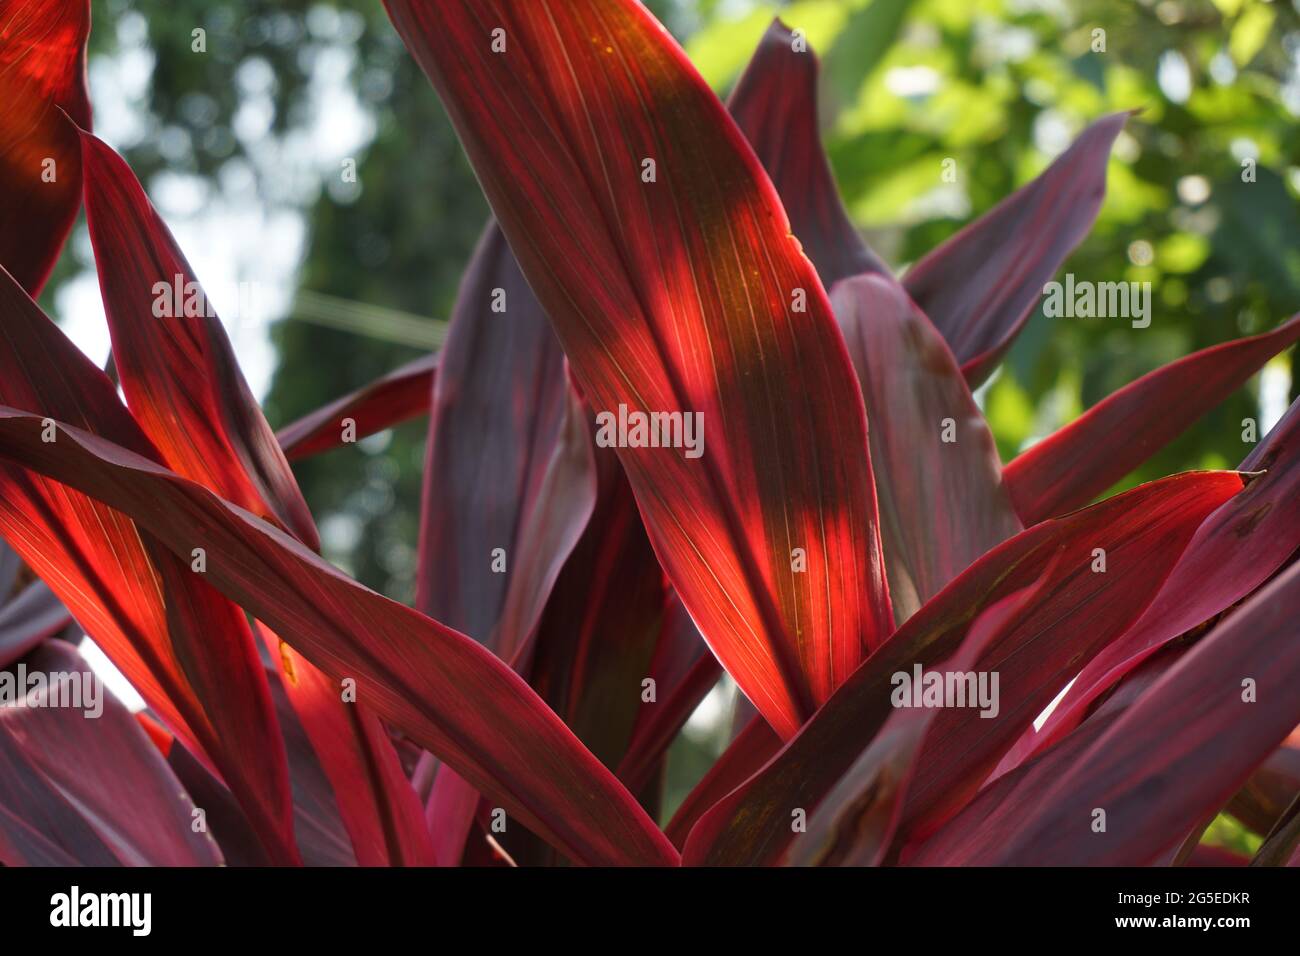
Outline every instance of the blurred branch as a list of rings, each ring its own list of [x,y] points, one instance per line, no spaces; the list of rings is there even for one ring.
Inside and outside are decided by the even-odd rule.
[[[406,345],[429,351],[439,348],[445,338],[447,326],[446,321],[300,289],[288,318],[392,343]]]

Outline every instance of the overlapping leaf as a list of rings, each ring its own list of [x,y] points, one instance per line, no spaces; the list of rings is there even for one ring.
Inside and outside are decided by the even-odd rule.
[[[137,454],[75,428],[60,424],[58,443],[41,442],[42,418],[10,408],[0,408],[0,455],[95,497],[133,518],[176,553],[187,554],[197,543],[210,555],[206,578],[335,680],[354,678],[359,701],[446,761],[468,781],[574,860],[592,863],[675,863],[676,853],[632,797],[511,669],[470,639],[357,584],[277,528]]]
[[[661,632],[647,673],[656,688],[655,700],[644,703],[633,727],[627,749],[618,765],[617,776],[636,793],[648,783],[666,751],[693,711],[715,685],[721,675],[721,667],[700,636],[698,630],[678,598],[673,594],[664,612]]]
[[[280,429],[275,435],[285,456],[291,461],[328,451],[352,440],[356,441],[427,412],[430,404],[439,356],[433,354],[412,361],[381,378],[310,413]]]
[[[777,861],[791,838],[789,816],[796,808],[811,812],[857,758],[889,716],[892,675],[911,672],[915,664],[930,668],[954,653],[978,612],[1014,591],[1027,587],[1052,568],[1012,629],[984,651],[977,668],[1000,673],[1001,700],[997,717],[976,720],[961,711],[941,711],[930,729],[900,824],[905,835],[956,811],[974,791],[1001,754],[1068,681],[1075,671],[1144,611],[1202,519],[1243,487],[1235,472],[1182,474],[1145,485],[1085,510],[1028,529],[982,557],[909,619],[837,692],[766,767],[707,813],[692,832],[682,855],[687,863],[736,864]],[[1097,548],[1107,554],[1107,573],[1094,573]]]
[[[238,797],[274,859],[293,862],[289,788],[275,719],[247,621],[237,607],[217,598],[199,576],[191,572],[195,544],[184,550],[183,561],[158,549],[156,541],[127,518],[79,494],[12,464],[0,468],[0,533],[63,602],[161,718],[199,754],[212,761]],[[0,269],[0,400],[44,418],[44,444],[57,447],[62,422],[76,425],[156,462],[159,454],[121,404],[111,383],[49,320],[6,272]]]
[[[900,623],[979,557],[1022,529],[1002,480],[1002,470],[994,440],[953,356],[937,331],[891,277],[862,275],[838,283],[830,297],[869,407],[888,410],[874,419],[869,436],[881,517],[882,538],[895,617]]]
[[[527,675],[533,641],[554,582],[586,526],[596,499],[596,479],[585,410],[570,392],[563,356],[545,315],[528,286],[498,226],[490,222],[465,273],[452,317],[433,395],[423,488],[416,607],[431,617],[470,636]],[[435,767],[427,814],[441,861],[459,861],[478,799],[466,782],[447,768]]]
[[[683,847],[701,817],[767,764],[780,749],[782,742],[761,717],[755,716],[737,733],[727,748],[686,797],[670,821],[665,831],[676,846]]]
[[[945,337],[972,387],[988,378],[1031,313],[1046,283],[1089,231],[1102,205],[1109,151],[1129,114],[1118,112],[1093,123],[1043,173],[921,259],[902,278],[907,291]]]
[[[1269,332],[1204,349],[1155,370],[1104,399],[1068,425],[1026,450],[1006,466],[1004,476],[1017,512],[1028,525],[1085,505],[1166,445],[1191,424],[1241,385],[1273,356],[1300,339],[1300,314]]]
[[[991,851],[986,863],[1028,865],[1067,861],[1077,865],[1142,865],[1152,862],[1171,841],[1221,806],[1256,766],[1300,723],[1300,698],[1293,691],[1300,672],[1300,566],[1296,565],[1250,599],[1184,656],[1056,779],[1005,842]],[[1092,825],[1097,808],[1105,812],[1106,830],[1098,833]]]
[[[820,139],[817,85],[819,68],[816,56],[803,37],[797,41],[791,30],[778,19],[771,24],[728,100],[728,109],[764,166],[780,196],[790,220],[792,231],[815,266],[827,290],[841,279],[864,273],[891,274],[882,261],[872,252],[849,219],[839,194]]]
[[[173,468],[246,508],[281,524],[309,547],[316,548],[319,540],[314,522],[278,444],[239,369],[224,329],[170,232],[121,158],[93,136],[82,134],[87,213],[120,378],[134,415]],[[347,795],[339,805],[360,864],[431,863],[434,858],[420,808],[380,722],[366,709],[344,700],[340,688],[304,660],[294,661],[291,649],[278,653],[278,639],[268,636],[274,655],[286,668],[286,690],[334,787]]]
[[[902,863],[921,866],[978,864],[1014,835],[1026,815],[1034,810],[1044,794],[1081,754],[1087,751],[1172,663],[1173,655],[1150,661],[1128,676],[1105,702],[1055,745],[984,786],[964,808],[922,844],[905,850]]]
[[[1039,750],[1079,722],[1089,704],[1160,647],[1215,617],[1252,593],[1282,567],[1300,547],[1300,402],[1296,402],[1260,445],[1239,466],[1242,472],[1261,472],[1244,491],[1212,514],[1197,532],[1154,602],[1127,632],[1096,657],[1083,670],[1037,733],[1026,735],[1002,765],[1012,766],[1030,752]]]
[[[407,779],[384,726],[369,708],[344,700],[344,689],[259,623],[263,641],[278,660],[284,690],[296,713],[333,791],[341,819],[351,841],[357,864],[364,866],[431,866],[437,862],[436,851],[425,824],[423,807]]]
[[[785,862],[796,865],[879,866],[889,852],[900,818],[903,797],[915,771],[923,740],[938,712],[936,707],[899,708],[886,721],[881,730],[817,808],[806,833],[795,840]],[[1023,591],[1010,594],[981,612],[955,654],[934,671],[947,681],[947,674],[968,675],[988,645],[1015,624],[1016,617],[1052,571],[1050,567],[1036,583]]]
[[[78,863],[101,866],[136,865],[192,866],[220,864],[221,854],[203,829],[194,827],[194,805],[130,712],[97,681],[74,648],[60,641],[50,641],[24,661],[24,677],[41,674],[40,689],[19,688],[25,705],[0,708],[0,805]],[[0,860],[4,864],[46,862],[24,858]],[[0,829],[10,830],[3,815]]]
[[[312,548],[320,546],[315,526],[285,458],[238,367],[225,330],[178,245],[123,159],[91,134],[82,133],[87,216],[119,377],[133,415],[175,472],[204,483],[228,499],[257,514],[273,518]]]
[[[817,276],[794,242],[775,192],[736,126],[672,40],[641,6],[630,2],[449,3],[433,6],[396,0],[386,4],[400,35],[442,95],[497,216],[595,411],[702,415],[704,438],[698,459],[685,457],[686,448],[622,447],[619,452],[661,562],[706,640],[772,725],[788,736],[888,632],[890,625],[860,393]],[[506,52],[494,52],[491,29],[504,30]],[[806,555],[806,571],[797,571],[796,549]]]

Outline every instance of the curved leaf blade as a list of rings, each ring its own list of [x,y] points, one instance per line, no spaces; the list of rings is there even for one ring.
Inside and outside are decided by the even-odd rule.
[[[167,725],[214,764],[239,799],[273,858],[282,862],[297,862],[292,836],[291,801],[282,746],[260,661],[244,613],[219,598],[193,569],[193,544],[178,558],[163,552],[153,538],[122,514],[15,465],[0,467],[0,531],[36,574],[41,577]],[[49,446],[57,445],[63,434],[56,419],[72,423],[155,462],[159,454],[120,402],[111,381],[74,346],[4,270],[0,271],[0,401],[36,411]]]
[[[0,262],[33,297],[38,296],[62,249],[81,204],[81,163],[76,135],[60,111],[68,113],[79,126],[90,129],[91,111],[85,83],[86,45],[91,21],[90,0],[0,0]]]
[[[682,426],[703,421],[709,437],[687,458],[687,448],[620,447],[619,452],[661,563],[712,648],[772,725],[789,735],[891,629],[860,392],[818,278],[793,239],[775,191],[737,127],[662,27],[631,0],[520,4],[452,2],[437,5],[391,0],[385,6],[404,41],[442,96],[501,226],[553,324],[586,397],[598,413],[680,414]],[[506,30],[506,53],[492,52],[491,28]],[[806,555],[806,572],[791,567],[796,548]]]
[[[994,439],[952,355],[941,336],[890,276],[859,276],[838,283],[830,298],[869,406],[889,411],[875,418],[868,434],[880,511],[883,546],[895,619],[901,623],[984,553],[1023,530],[1009,500]]]
[[[212,866],[221,863],[221,856],[207,832],[194,832],[194,804],[130,712],[111,695],[72,646],[58,640],[48,642],[23,662],[29,685],[36,673],[43,675],[39,690],[20,689],[26,705],[0,707],[0,804],[79,862],[90,865]]]
[[[279,529],[141,456],[74,427],[60,425],[58,443],[41,442],[41,417],[0,406],[0,456],[76,489],[135,519],[177,554],[187,554],[196,543],[209,554],[207,577],[215,587],[277,633],[334,680],[355,679],[359,701],[444,760],[473,785],[573,859],[594,864],[676,864],[678,855],[636,801],[511,669],[472,640],[356,583]]]
[[[210,486],[249,511],[271,517],[314,549],[320,547],[316,529],[288,464],[242,374],[225,331],[177,243],[123,159],[94,135],[81,133],[87,218],[119,376],[133,415],[175,472]]]
[[[908,797],[908,813],[899,831],[910,837],[919,824],[942,819],[961,806],[1011,743],[1087,660],[1142,612],[1203,518],[1243,487],[1236,473],[1188,473],[1145,485],[1085,510],[1028,529],[979,559],[913,616],[838,691],[766,767],[707,813],[691,833],[683,852],[683,862],[731,865],[778,861],[792,837],[788,818],[793,809],[813,810],[862,752],[890,715],[892,675],[932,666],[952,655],[980,611],[1009,594],[1033,584],[1050,567],[1047,579],[1011,630],[982,654],[979,669],[1000,671],[1002,696],[997,717],[972,720],[960,711],[943,711],[935,718]],[[1106,550],[1109,573],[1091,573],[1095,548]]]
[[[946,339],[973,388],[988,378],[1030,315],[1047,282],[1091,228],[1102,204],[1109,151],[1130,113],[1114,113],[1093,123],[1040,175],[921,259],[902,278],[907,291]]]
[[[1014,766],[1028,754],[1039,751],[1078,724],[1094,701],[1159,648],[1215,617],[1258,589],[1300,549],[1300,404],[1299,400],[1239,467],[1242,472],[1259,472],[1246,489],[1206,518],[1153,603],[1128,630],[1087,665],[1036,733],[1027,732],[999,769]]]
[[[1300,314],[1269,332],[1210,347],[1158,368],[1104,399],[1071,423],[1027,449],[1005,467],[1004,476],[1018,515],[1029,524],[1085,505],[1177,437],[1189,425],[1227,397],[1276,354],[1300,339]],[[1132,436],[1120,443],[1108,440],[1114,435]],[[1097,454],[1098,447],[1106,447],[1106,454]]]
[[[991,864],[1033,865],[1069,859],[1074,865],[1142,865],[1156,859],[1167,845],[1224,804],[1254,768],[1300,724],[1300,697],[1293,693],[1300,671],[1300,565],[1296,565],[1254,596],[1184,655],[1059,778],[1012,836],[988,857]],[[1094,807],[1106,810],[1106,832],[1096,834],[1091,827]],[[1249,679],[1257,696],[1248,700],[1242,682]]]
[[[427,413],[430,404],[439,358],[438,354],[432,354],[407,363],[387,375],[328,404],[281,428],[275,435],[287,459],[293,461],[329,451],[343,444],[350,420],[358,440]]]
[[[816,55],[805,43],[798,49],[791,31],[779,18],[772,22],[728,99],[728,109],[759,158],[780,195],[794,232],[828,290],[841,279],[864,273],[892,274],[855,229],[843,204],[821,142],[817,89],[819,66]]]

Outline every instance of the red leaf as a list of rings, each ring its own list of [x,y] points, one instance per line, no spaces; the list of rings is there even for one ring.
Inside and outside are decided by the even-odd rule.
[[[424,818],[424,809],[406,777],[385,728],[369,708],[343,702],[341,686],[311,664],[269,630],[259,625],[263,641],[280,663],[281,681],[334,793],[340,818],[346,829],[359,866],[432,866],[438,861]]]
[[[976,864],[1012,836],[1055,781],[1164,673],[1173,658],[1160,657],[1130,675],[1103,704],[1059,743],[984,786],[964,808],[921,845],[904,851],[903,862],[909,865],[929,866],[940,865],[948,866]]]
[[[416,607],[433,618],[472,637],[527,676],[533,639],[552,587],[590,517],[597,491],[585,411],[570,394],[562,350],[496,223],[489,222],[463,278],[448,331],[433,396],[423,489]],[[427,816],[443,863],[460,861],[478,800],[467,783],[451,771],[436,766]]]
[[[1291,739],[1266,759],[1229,803],[1225,810],[1244,825],[1262,836],[1269,833],[1300,790],[1300,746],[1295,745],[1300,739],[1294,733]]]
[[[587,413],[577,396],[566,388],[559,394],[564,406],[561,434],[556,437],[531,508],[520,516],[522,524],[514,550],[516,565],[498,620],[485,645],[526,679],[530,671],[537,633],[551,590],[589,521],[596,494],[596,480]],[[470,785],[448,768],[437,768],[429,800],[428,817],[439,859],[450,863],[460,858],[476,802],[463,793]],[[485,550],[479,574],[489,574],[494,558]]]
[[[71,619],[66,608],[42,581],[34,581],[0,608],[0,667],[4,667],[21,657],[47,638],[56,634],[69,624]]]
[[[336,797],[308,736],[289,699],[278,668],[268,668],[268,678],[285,742],[294,794],[295,831],[306,866],[356,866],[356,855],[341,817]]]
[[[334,449],[343,443],[349,418],[356,433],[349,436],[356,441],[427,412],[430,404],[439,356],[432,354],[410,362],[385,376],[316,410],[279,430],[276,437],[286,457],[292,461]]]
[[[777,18],[770,26],[728,100],[728,109],[767,171],[781,198],[793,231],[828,289],[841,279],[864,273],[891,274],[887,266],[870,250],[850,220],[842,202],[821,142],[817,90],[819,63],[810,47],[796,52],[793,33]]]
[[[649,783],[664,754],[697,706],[717,683],[723,671],[675,593],[669,600],[648,674],[655,682],[656,700],[644,704],[635,722],[627,749],[618,766],[617,775],[633,792],[638,792]]]
[[[632,0],[516,4],[451,2],[434,6],[391,0],[386,5],[399,33],[444,99],[485,191],[534,291],[550,316],[584,394],[598,413],[698,413],[709,433],[695,460],[683,448],[625,447],[618,449],[660,561],[710,646],[774,727],[788,736],[890,630],[861,394],[816,274],[793,240],[775,191],[733,121],[662,27]],[[505,30],[506,52],[492,52],[492,28]],[[791,568],[796,548],[806,554],[806,572]]]
[[[274,859],[295,862],[290,815],[290,795],[280,740],[260,664],[244,613],[218,597],[191,568],[193,541],[183,549],[181,560],[159,551],[153,538],[122,514],[16,466],[0,467],[0,533],[47,584],[168,726],[214,763],[238,797]],[[52,450],[64,437],[55,419],[86,429],[155,462],[159,454],[119,402],[113,385],[58,329],[4,271],[0,272],[0,401],[50,417],[41,428]]]
[[[78,865],[78,861],[19,817],[0,805],[0,862],[7,866],[73,867]]]
[[[247,509],[279,523],[313,550],[320,545],[316,528],[290,468],[241,373],[223,327],[175,241],[122,158],[93,136],[82,134],[87,213],[120,379],[133,413],[173,469]],[[341,799],[340,808],[361,863],[431,863],[433,858],[419,806],[378,721],[368,712],[352,713],[335,686],[306,662],[300,662],[288,693],[334,786],[365,789]],[[141,303],[152,301],[154,322],[140,322]]]
[[[928,707],[896,709],[873,740],[815,810],[806,832],[794,838],[786,862],[793,865],[878,866],[883,862],[899,825],[904,797],[915,774],[923,742],[939,710]],[[987,647],[1014,627],[1018,616],[1052,573],[1051,567],[1031,586],[1001,599],[981,612],[955,654],[934,671],[938,674],[971,672]]]
[[[81,164],[76,134],[59,111],[65,111],[83,128],[90,129],[91,113],[85,82],[85,47],[90,28],[90,0],[0,0],[0,262],[33,297],[39,294],[60,253],[81,204]]]
[[[1027,524],[1081,507],[1106,490],[1171,441],[1189,425],[1245,383],[1271,357],[1300,339],[1300,314],[1270,332],[1225,343],[1192,354],[1153,371],[1104,399],[1079,418],[1025,451],[1005,467],[1004,475],[1017,511]],[[1131,440],[1112,442],[1113,435],[1131,436]],[[1097,454],[1097,449],[1104,446],[1107,454]]]
[[[1095,699],[1163,645],[1218,615],[1256,590],[1300,549],[1300,405],[1298,401],[1240,467],[1241,472],[1263,472],[1242,492],[1213,513],[1199,529],[1152,605],[1128,630],[1087,665],[1037,733],[1027,733],[1005,760],[1002,767],[1014,766],[1027,754],[1041,749],[1077,723]]]
[[[881,530],[895,619],[901,623],[981,555],[1022,530],[1002,481],[1001,463],[993,438],[953,356],[939,334],[892,277],[862,276],[839,283],[832,292],[832,305],[845,336],[868,406],[889,410],[874,419],[869,436],[881,517]]]
[[[1108,152],[1130,113],[1115,113],[1095,122],[1037,178],[1011,195],[923,258],[903,276],[907,291],[947,340],[971,385],[976,387],[990,375],[1033,310],[1047,282],[1091,228],[1103,201]]]
[[[511,669],[470,639],[361,586],[273,526],[139,455],[75,428],[60,425],[58,443],[41,442],[41,418],[9,408],[0,408],[0,455],[94,496],[137,520],[179,554],[197,544],[209,553],[207,580],[271,628],[334,680],[355,678],[359,700],[422,746],[436,753],[486,795],[576,861],[592,863],[675,864],[676,852],[631,797]]]
[[[756,716],[737,734],[728,747],[685,798],[664,831],[677,847],[684,846],[695,825],[703,815],[734,791],[763,767],[781,748],[782,742],[762,718]]]
[[[437,620],[472,637],[509,660],[511,648],[502,648],[498,630],[510,587],[521,578],[518,565],[531,559],[520,538],[539,503],[539,493],[564,423],[568,392],[563,353],[496,224],[491,222],[482,237],[464,277],[449,326],[433,395],[422,507],[416,607]],[[590,494],[579,496],[574,541],[589,516],[594,498],[594,477],[586,478]],[[579,416],[580,443],[587,444],[584,416]],[[493,556],[498,547],[503,552],[504,572]],[[509,644],[518,645],[523,635],[506,635]]]
[[[112,696],[70,645],[51,640],[24,661],[26,685],[17,689],[25,705],[0,707],[0,804],[80,864],[93,865],[141,865],[174,866],[215,865],[222,861],[215,844],[203,831],[194,831],[193,805],[157,750],[127,709]],[[43,675],[40,691],[28,691],[36,673]]]
[[[1224,804],[1255,767],[1300,723],[1300,697],[1294,693],[1300,670],[1300,567],[1295,565],[1243,605],[1175,664],[1059,777],[1004,843],[994,848],[985,863],[1027,865],[1066,861],[1076,865],[1143,865],[1153,860],[1174,840]],[[1094,809],[1105,810],[1106,831],[1093,832]],[[1249,678],[1253,698],[1242,688]]]
[[[121,157],[91,134],[82,134],[87,218],[119,374],[132,414],[175,472],[201,482],[238,505],[276,521],[314,549],[320,547],[316,529],[287,462],[240,371],[224,329],[178,245]],[[152,320],[145,317],[145,303],[152,303]]]
[[[537,654],[529,670],[530,683],[603,764],[614,768],[627,751],[638,717],[653,704],[643,703],[643,679],[653,675],[653,659],[662,635],[667,595],[664,581],[621,466],[611,449],[596,449],[598,488],[595,511],[551,592],[536,640]],[[704,648],[696,635],[695,645]]]
[[[644,702],[643,681],[650,672],[666,604],[666,584],[643,527],[630,487],[613,450],[596,448],[597,488],[595,510],[550,593],[537,633],[533,661],[519,672],[592,753],[607,767],[616,767],[627,750],[637,717],[656,704]],[[498,838],[517,865],[546,865],[556,863],[554,854],[514,831]],[[653,816],[656,793],[623,781]]]
[[[847,770],[889,717],[893,675],[935,665],[953,654],[978,613],[1006,595],[1030,585],[1051,565],[1051,572],[1012,630],[983,653],[978,669],[1001,671],[999,716],[986,720],[957,711],[942,711],[934,720],[909,794],[901,832],[910,834],[915,824],[955,811],[973,792],[1003,750],[1050,701],[1077,669],[1145,609],[1203,517],[1243,487],[1238,474],[1209,472],[1180,475],[1145,485],[1088,509],[1028,529],[982,557],[909,619],[838,691],[767,766],[707,814],[690,834],[683,862],[718,864],[776,862],[790,840],[790,812],[797,807],[811,811]],[[1107,551],[1108,573],[1090,573],[1096,547]]]
[[[270,860],[235,798],[220,780],[215,776],[176,738],[143,711],[136,715],[137,720],[167,761],[169,767],[196,807],[203,807],[208,832],[219,848],[225,866],[268,866]],[[300,846],[303,834],[296,832]]]

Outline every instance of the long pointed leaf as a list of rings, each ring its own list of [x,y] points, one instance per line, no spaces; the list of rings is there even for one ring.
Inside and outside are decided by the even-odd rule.
[[[93,136],[82,134],[88,220],[120,378],[134,416],[174,470],[206,485],[218,494],[282,525],[311,548],[318,548],[319,538],[312,517],[278,444],[240,371],[226,333],[177,244],[123,159]],[[329,679],[301,660],[286,687],[334,786],[364,791],[344,796],[339,802],[361,863],[432,863],[433,857],[421,811],[380,722],[363,707],[355,713]],[[142,304],[151,301],[152,320],[142,320]]]
[[[872,252],[849,219],[821,143],[817,93],[818,59],[805,40],[797,44],[792,31],[777,18],[769,27],[727,102],[728,108],[764,166],[782,200],[794,232],[828,290],[840,279],[864,273],[891,274],[883,262]]]
[[[793,865],[879,866],[889,849],[901,820],[904,796],[915,773],[923,742],[939,710],[925,706],[897,710],[887,720],[876,737],[819,805],[806,832],[795,839],[785,861]],[[1050,567],[1039,580],[1028,588],[1002,598],[979,614],[956,653],[933,672],[939,675],[970,673],[988,645],[1002,637],[1051,573]]]
[[[354,679],[358,700],[450,764],[461,775],[574,860],[592,863],[673,864],[678,855],[633,799],[511,669],[472,640],[357,584],[279,529],[139,455],[71,426],[60,425],[56,444],[41,441],[42,417],[0,406],[0,455],[81,491],[134,518],[177,554],[188,554],[197,543],[210,555],[206,578],[335,680]]]
[[[1066,861],[1076,865],[1142,865],[1155,859],[1170,840],[1222,805],[1249,774],[1300,722],[1300,697],[1293,692],[1300,675],[1300,565],[1296,565],[1243,605],[1184,656],[1065,772],[1004,844],[994,849],[986,863],[1027,865]],[[1106,813],[1104,830],[1094,827],[1098,808]]]
[[[895,618],[901,623],[980,556],[1022,530],[1007,493],[994,440],[956,362],[941,336],[891,277],[863,276],[840,282],[832,291],[831,301],[844,334],[869,407],[888,410],[874,420],[869,436],[881,517],[882,537]]]
[[[33,297],[39,294],[60,253],[81,204],[81,160],[76,135],[60,111],[66,112],[83,128],[90,129],[91,111],[85,83],[86,49],[91,17],[89,0],[0,0],[0,262]]]
[[[1050,743],[1081,720],[1090,703],[1159,648],[1226,610],[1261,586],[1300,549],[1300,404],[1298,400],[1239,469],[1244,472],[1262,472],[1245,490],[1211,515],[1198,531],[1154,602],[1127,632],[1093,659],[1082,671],[1037,733],[1027,733],[1002,765],[1004,769]]]
[[[304,416],[279,430],[276,437],[286,457],[292,461],[324,452],[340,446],[349,438],[357,440],[396,425],[427,412],[430,404],[439,356],[432,354],[406,364],[383,377]]]
[[[168,726],[213,763],[240,800],[272,855],[281,862],[294,861],[289,787],[274,714],[247,620],[236,606],[217,599],[200,575],[192,573],[193,543],[180,560],[157,549],[153,539],[127,518],[86,497],[10,464],[0,469],[0,532],[60,599]],[[88,430],[155,462],[160,455],[123,407],[107,377],[75,347],[5,271],[0,268],[0,400],[48,417],[44,435],[53,448],[62,436],[55,418]]]
[[[1033,310],[1045,284],[1089,231],[1100,209],[1105,189],[1105,175],[1110,149],[1130,113],[1116,113],[1094,122],[1040,175],[920,260],[903,278],[906,290],[945,337],[971,385],[976,387],[990,375]]]
[[[1113,725],[1116,720],[1164,673],[1173,659],[1173,655],[1151,661],[1130,675],[1096,711],[1055,745],[984,786],[964,808],[922,844],[904,850],[902,862],[908,865],[945,866],[976,864],[1015,834],[1027,814],[1032,812],[1056,780]]]
[[[484,643],[521,675],[529,674],[538,629],[555,583],[589,521],[595,501],[597,481],[588,416],[578,397],[565,386],[558,394],[563,406],[562,420],[528,510],[518,516],[523,527],[508,530],[517,535],[515,566],[508,589],[500,596],[499,615]],[[468,783],[444,767],[437,772],[429,802],[428,815],[440,860],[451,862],[459,859],[472,817],[473,802],[465,793]],[[480,566],[466,577],[490,575],[494,556],[481,544],[471,547],[482,552]],[[438,564],[447,564],[445,556],[438,556]]]
[[[717,683],[723,671],[675,593],[665,609],[660,635],[647,673],[656,686],[655,700],[644,703],[635,723],[627,749],[618,766],[617,775],[633,792],[638,792],[648,783],[668,748],[697,706]]]
[[[238,367],[224,329],[178,245],[123,159],[93,135],[82,133],[87,217],[119,375],[133,415],[176,473],[204,482],[228,499],[260,515],[272,517],[313,548],[320,546],[315,527],[285,458]]]
[[[681,414],[678,444],[686,444],[685,426],[702,421],[705,433],[688,448],[649,447],[627,440],[619,450],[660,561],[710,646],[774,727],[788,736],[888,632],[891,626],[860,393],[819,279],[793,239],[776,193],[737,127],[664,29],[632,0],[589,0],[430,4],[391,0],[386,5],[399,34],[441,94],[503,230],[553,324],[586,397],[598,413]],[[493,52],[491,30],[505,30],[505,53]]]
[[[962,711],[943,711],[935,719],[908,798],[910,817],[902,822],[906,834],[922,817],[939,818],[957,808],[970,796],[1001,753],[1059,691],[1075,670],[1143,611],[1204,517],[1243,487],[1236,473],[1188,473],[1145,485],[1080,512],[1030,528],[982,557],[916,613],[853,675],[767,766],[703,817],[684,848],[684,863],[776,862],[791,838],[790,815],[796,808],[810,812],[843,775],[889,717],[893,675],[935,665],[953,654],[979,612],[1013,591],[1030,586],[1050,564],[1052,571],[1011,632],[985,651],[978,668],[1002,672],[999,716],[985,720]],[[1097,547],[1106,552],[1108,573],[1093,573]]]
[[[1241,385],[1274,355],[1300,339],[1300,314],[1269,332],[1207,348],[1155,370],[1104,399],[1073,422],[1026,450],[1006,466],[1004,476],[1017,511],[1028,524],[1084,506],[1166,445],[1191,424]],[[1125,441],[1111,441],[1114,435],[1129,436]]]

